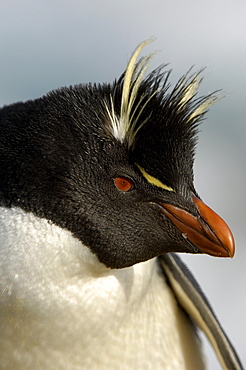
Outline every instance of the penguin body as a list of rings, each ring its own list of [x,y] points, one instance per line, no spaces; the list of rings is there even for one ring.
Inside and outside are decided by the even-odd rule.
[[[0,112],[1,135],[0,140],[0,238],[1,323],[0,354],[2,369],[136,369],[204,369],[203,358],[196,330],[191,318],[204,330],[214,347],[223,368],[241,369],[240,361],[220,326],[199,287],[173,252],[204,253],[223,257],[234,256],[234,244],[232,235],[225,222],[200,200],[193,185],[193,164],[198,122],[217,97],[213,95],[195,100],[200,74],[182,78],[172,92],[168,92],[168,73],[161,74],[160,68],[144,79],[143,75],[150,60],[149,56],[135,63],[147,40],[136,49],[122,77],[111,85],[80,85],[51,92],[42,98],[2,108]]]

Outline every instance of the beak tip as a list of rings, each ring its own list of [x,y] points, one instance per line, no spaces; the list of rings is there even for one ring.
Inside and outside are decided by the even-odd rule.
[[[210,226],[212,231],[216,237],[219,242],[221,249],[223,249],[223,253],[221,253],[221,257],[228,257],[233,258],[235,253],[235,244],[233,235],[230,229],[224,220],[219,216],[199,199],[195,197],[193,199],[197,207],[199,213],[202,217],[205,222]]]
[[[235,244],[234,239],[232,233],[231,233],[230,237],[229,241],[230,239],[230,243],[228,247],[227,248],[228,253],[228,257],[233,258],[235,254]]]
[[[182,233],[190,244],[197,248],[200,252],[208,254],[215,257],[233,258],[235,251],[235,245],[233,235],[230,229],[223,219],[219,216],[210,208],[206,205],[198,198],[194,197],[193,200],[198,212],[198,217],[194,216],[183,209],[166,203],[162,204],[163,212]]]

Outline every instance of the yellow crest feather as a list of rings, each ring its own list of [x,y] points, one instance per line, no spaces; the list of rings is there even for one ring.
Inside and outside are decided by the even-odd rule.
[[[135,131],[136,123],[140,115],[150,100],[158,91],[154,92],[146,101],[146,95],[144,94],[140,97],[134,108],[134,103],[136,103],[136,98],[142,81],[149,66],[151,60],[155,53],[150,54],[144,57],[137,64],[137,60],[143,48],[152,42],[152,39],[148,39],[140,44],[135,50],[127,65],[123,84],[121,102],[120,117],[116,118],[112,96],[110,100],[111,108],[110,110],[106,103],[106,107],[111,123],[114,137],[121,142],[123,142],[127,135],[128,146],[130,147],[133,143],[136,133],[144,124],[148,120],[148,116],[141,124]],[[137,110],[139,110],[136,117],[135,114]],[[140,109],[139,108],[142,102],[143,103]],[[143,102],[144,98],[146,102]]]
[[[155,52],[144,57],[138,61],[139,56],[144,47],[151,43],[153,39],[149,39],[139,44],[133,53],[126,68],[122,87],[121,100],[119,114],[115,114],[114,100],[112,95],[110,95],[110,102],[105,104],[110,123],[110,130],[114,137],[122,143],[125,141],[129,148],[133,146],[137,133],[150,118],[150,113],[142,115],[147,105],[154,96],[159,94],[163,94],[161,106],[162,109],[166,103],[168,109],[168,100],[175,103],[173,113],[184,112],[184,119],[188,122],[197,122],[206,110],[221,98],[217,93],[213,93],[200,99],[194,99],[202,80],[201,74],[202,70],[196,74],[192,75],[188,72],[179,82],[174,90],[168,95],[164,95],[167,90],[166,86],[154,85],[153,90],[143,91],[139,92],[140,87],[145,78],[146,71]]]
[[[153,185],[154,185],[165,190],[173,192],[174,190],[170,187],[166,185],[156,178],[147,173],[146,170],[139,165],[137,163],[137,166],[144,177],[147,181]]]

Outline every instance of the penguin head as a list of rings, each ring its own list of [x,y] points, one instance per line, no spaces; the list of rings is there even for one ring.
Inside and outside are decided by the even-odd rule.
[[[217,100],[216,93],[197,99],[197,90],[201,81],[201,73],[192,75],[189,71],[171,91],[168,81],[169,72],[164,72],[162,67],[143,77],[152,56],[147,56],[137,61],[140,52],[149,41],[145,41],[135,50],[123,75],[112,84],[92,85],[79,85],[54,91],[39,99],[2,108],[0,114],[2,135],[0,141],[0,167],[1,174],[0,205],[8,207],[19,207],[68,230],[95,254],[102,263],[111,268],[124,268],[169,252],[206,253],[216,256],[234,256],[234,244],[232,234],[223,220],[201,201],[193,185],[193,165],[198,126],[209,106]]]

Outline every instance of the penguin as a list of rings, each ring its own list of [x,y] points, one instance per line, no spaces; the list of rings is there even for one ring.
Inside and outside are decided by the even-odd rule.
[[[0,368],[17,370],[42,369],[58,370],[105,369],[146,369],[195,370],[206,369],[199,330],[204,331],[214,349],[222,368],[230,370],[243,369],[237,354],[222,328],[200,287],[177,253],[207,254],[217,257],[233,257],[235,249],[233,236],[227,224],[201,200],[193,184],[193,165],[199,125],[210,106],[220,98],[217,92],[199,98],[197,94],[202,78],[202,71],[195,73],[188,71],[172,89],[169,83],[170,71],[166,71],[165,64],[146,74],[154,53],[140,58],[140,52],[153,40],[146,40],[135,49],[123,74],[111,84],[83,84],[57,89],[38,99],[2,107],[0,111],[0,308]]]

